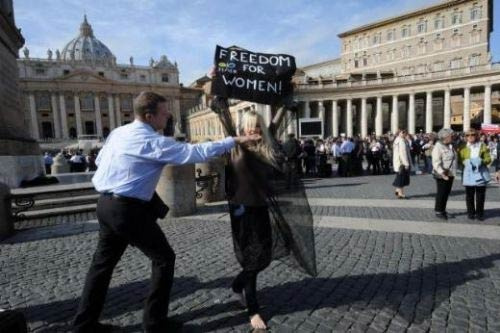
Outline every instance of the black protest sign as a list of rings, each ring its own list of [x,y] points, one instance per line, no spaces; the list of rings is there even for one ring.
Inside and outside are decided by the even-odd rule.
[[[284,54],[273,54],[257,53],[235,47],[225,48],[217,45],[215,55],[215,61],[216,73],[212,83],[212,94],[224,97],[237,99],[265,104],[281,104],[284,98],[291,95],[293,91],[291,79],[296,70],[295,57]]]

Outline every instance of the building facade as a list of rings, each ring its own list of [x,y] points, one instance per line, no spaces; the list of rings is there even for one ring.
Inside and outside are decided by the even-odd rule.
[[[484,124],[500,123],[500,64],[492,63],[490,51],[489,37],[493,26],[493,0],[446,0],[427,7],[350,30],[339,35],[341,42],[340,58],[300,68],[295,75],[295,98],[299,101],[300,111],[295,120],[295,126],[288,126],[290,130],[301,136],[300,121],[317,121],[322,123],[321,133],[312,136],[337,136],[343,133],[349,136],[359,135],[363,137],[373,134],[380,135],[403,128],[411,133],[436,131],[446,126],[461,131]],[[204,123],[193,113],[188,118]],[[201,113],[198,117],[210,115]]]
[[[28,48],[23,49],[24,57],[18,60],[20,83],[23,96],[26,125],[35,139],[63,139],[75,138],[81,135],[95,135],[105,138],[111,130],[134,120],[132,99],[142,91],[154,91],[165,96],[174,116],[174,122],[169,124],[170,131],[182,132],[183,115],[182,110],[196,103],[199,92],[182,87],[179,82],[179,72],[177,63],[173,63],[164,55],[158,60],[151,59],[148,66],[136,65],[132,56],[129,64],[117,64],[116,58],[106,45],[96,38],[92,28],[85,16],[77,36],[67,43],[62,49],[53,51],[48,49],[46,59],[30,58]]]

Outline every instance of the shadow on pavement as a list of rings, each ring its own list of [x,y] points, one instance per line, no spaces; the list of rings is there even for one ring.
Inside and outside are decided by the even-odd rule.
[[[387,273],[356,275],[348,275],[336,278],[308,278],[298,281],[285,283],[263,288],[259,292],[261,303],[266,305],[262,310],[263,317],[269,320],[274,316],[292,314],[300,311],[313,312],[322,309],[334,308],[345,309],[353,307],[362,311],[386,308],[402,317],[406,322],[418,324],[431,318],[432,310],[448,299],[455,288],[468,282],[485,277],[481,270],[493,267],[495,261],[500,260],[500,253],[473,259],[466,259],[456,262],[434,264],[423,268],[403,273]],[[179,314],[174,317],[187,323],[201,317],[209,319],[202,325],[203,331],[231,327],[249,323],[246,312],[238,306],[237,302],[231,301],[223,303],[217,303],[209,301],[198,305],[196,309]],[[149,280],[142,280],[111,288],[108,293],[107,300],[102,318],[106,321],[115,317],[142,309],[144,299],[149,289]],[[67,328],[76,310],[78,298],[27,307],[23,309],[29,323],[38,322],[49,322],[52,332],[58,332],[57,327]],[[171,301],[184,298],[202,289],[228,289],[233,277],[226,277],[202,283],[195,277],[180,277],[175,279],[171,297]],[[123,327],[124,332],[138,332],[140,324]],[[188,326],[186,332],[199,332],[200,326]],[[221,295],[209,293],[215,299]],[[221,318],[220,313],[231,313]],[[216,315],[218,319],[210,321],[211,317]]]

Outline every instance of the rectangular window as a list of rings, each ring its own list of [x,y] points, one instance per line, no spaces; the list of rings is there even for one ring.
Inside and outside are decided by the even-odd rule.
[[[389,30],[387,33],[387,41],[392,41],[394,38],[394,32],[393,30]]]
[[[162,74],[162,82],[169,82],[169,79],[168,74]]]
[[[457,69],[461,67],[461,58],[456,58],[458,59],[453,59],[451,62],[451,69]]]
[[[479,66],[480,62],[480,55],[476,54],[474,54],[470,57],[469,62],[469,66],[473,67],[475,66]]]
[[[452,25],[457,25],[462,23],[462,16],[460,12],[456,12],[452,14]]]
[[[120,78],[124,80],[128,79],[128,74],[125,73],[121,73],[120,76]]]
[[[36,75],[44,75],[46,74],[46,70],[43,68],[36,68],[35,71]]]
[[[144,75],[140,75],[140,79],[142,82],[146,81],[146,76]]]
[[[401,36],[402,34],[402,38],[409,37],[410,35],[410,30],[408,26],[404,26],[402,29]]]
[[[104,77],[104,72],[98,72],[98,74],[100,77]]]
[[[357,68],[359,67],[359,61],[358,60],[354,60],[354,67]]]
[[[421,34],[426,32],[426,22],[424,21],[422,21],[418,23],[417,27],[417,31],[420,35]]]
[[[480,8],[475,6],[471,10],[471,14],[470,16],[472,21],[475,21],[480,19],[481,17],[481,10]]]
[[[65,75],[69,75],[70,74],[70,70],[63,70],[63,74]]]
[[[434,26],[435,30],[443,29],[444,27],[444,19],[441,17],[437,17],[434,22]]]

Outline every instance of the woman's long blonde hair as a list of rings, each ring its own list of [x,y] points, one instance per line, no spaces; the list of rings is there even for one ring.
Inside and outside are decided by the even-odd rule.
[[[268,128],[265,124],[263,117],[260,114],[253,110],[251,110],[244,113],[241,122],[239,129],[239,135],[243,135],[259,127],[261,131],[262,140],[254,144],[245,145],[244,148],[254,154],[258,158],[262,161],[273,166],[274,167],[279,168],[276,158],[275,153],[275,149],[273,149],[274,143]]]

